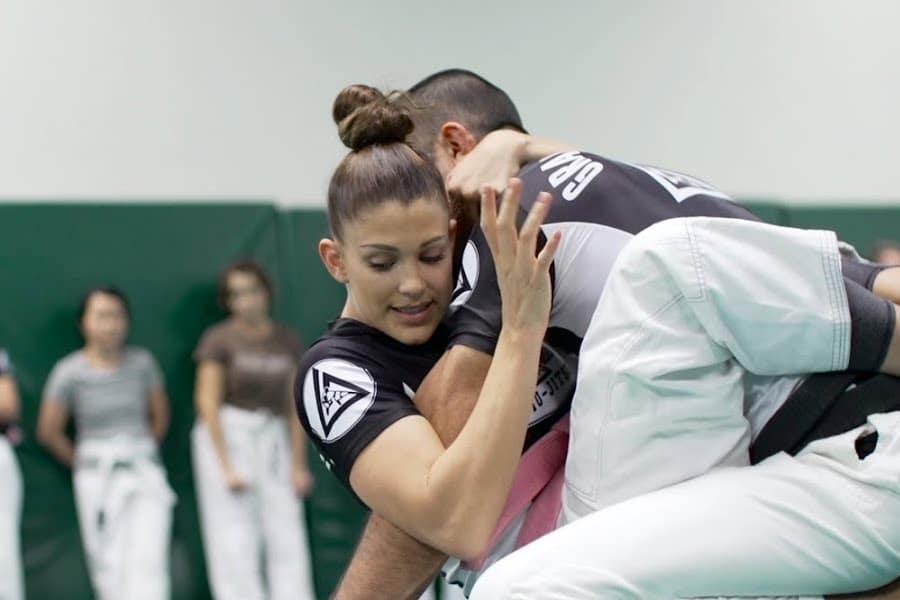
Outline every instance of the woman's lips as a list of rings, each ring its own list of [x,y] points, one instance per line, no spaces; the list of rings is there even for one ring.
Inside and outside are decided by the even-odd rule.
[[[400,307],[392,307],[392,310],[403,324],[414,326],[424,324],[428,322],[433,304],[433,302],[428,302],[415,305]]]

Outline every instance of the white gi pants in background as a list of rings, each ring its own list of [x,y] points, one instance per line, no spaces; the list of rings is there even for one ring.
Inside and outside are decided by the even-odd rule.
[[[289,430],[285,419],[264,411],[249,411],[225,405],[220,408],[220,421],[231,461],[236,471],[249,485],[242,492],[233,492],[227,488],[220,463],[205,425],[198,421],[192,433],[193,462],[209,581],[215,600],[311,600],[315,598],[302,502],[295,493],[292,481],[292,449]]]
[[[22,482],[20,470],[11,446],[5,436],[0,433],[0,600],[23,600],[24,590],[21,556],[20,533],[20,523],[22,508]]]
[[[169,552],[172,513],[175,497],[167,482],[165,472],[159,461],[155,439],[117,436],[109,439],[90,439],[79,442],[76,448],[74,484],[81,533],[92,583],[99,600],[168,600],[170,595]]]
[[[643,232],[621,253],[582,345],[566,474],[563,521],[569,524],[503,559],[478,580],[472,599],[652,599],[819,594],[853,591],[886,584],[900,574],[900,414],[873,415],[865,427],[811,444],[796,458],[781,453],[754,467],[746,466],[749,432],[743,413],[742,379],[747,371],[768,375],[843,369],[849,358],[849,314],[834,234],[787,229],[745,221],[701,218],[666,221]],[[876,452],[859,461],[853,441],[871,429],[880,433]]]

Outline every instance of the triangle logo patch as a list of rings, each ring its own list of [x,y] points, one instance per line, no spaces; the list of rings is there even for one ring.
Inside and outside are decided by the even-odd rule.
[[[333,442],[340,438],[350,430],[365,414],[374,401],[375,393],[375,382],[368,371],[347,361],[338,359],[325,359],[314,364],[307,373],[304,383],[304,406],[312,431],[325,442]]]

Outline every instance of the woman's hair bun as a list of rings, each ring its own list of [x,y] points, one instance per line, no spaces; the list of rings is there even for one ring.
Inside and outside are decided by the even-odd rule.
[[[332,111],[333,118],[338,127],[339,136],[343,143],[353,151],[357,151],[374,144],[387,144],[404,141],[413,130],[414,125],[408,111],[399,107],[377,89],[366,85],[356,84],[344,88],[335,99]]]

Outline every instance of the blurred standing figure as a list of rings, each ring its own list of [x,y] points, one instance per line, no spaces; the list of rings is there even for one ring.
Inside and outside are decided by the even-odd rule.
[[[892,265],[900,265],[900,243],[889,241],[880,241],[875,244],[872,253],[872,261],[878,263]]]
[[[80,307],[80,324],[85,346],[60,360],[54,367],[45,386],[38,424],[38,440],[63,464],[73,468],[78,516],[92,582],[100,600],[168,600],[170,587],[168,561],[172,507],[175,499],[160,461],[158,447],[169,426],[169,403],[158,363],[146,349],[125,345],[131,317],[126,297],[113,287],[98,287],[87,292]],[[70,415],[74,416],[76,437],[74,446],[65,431]]]
[[[18,420],[20,407],[17,387],[13,375],[13,368],[6,351],[0,347],[0,600],[23,600],[23,579],[20,552],[20,523],[22,504],[22,484],[21,475],[8,434]]]
[[[294,332],[272,321],[269,313],[274,289],[265,270],[254,261],[239,261],[226,268],[219,278],[219,300],[231,317],[207,329],[194,352],[197,368],[195,399],[199,418],[192,434],[192,449],[208,573],[213,595],[218,600],[310,600],[315,598],[301,500],[313,487],[306,460],[306,442],[294,412],[292,389],[294,370],[304,348]]]

